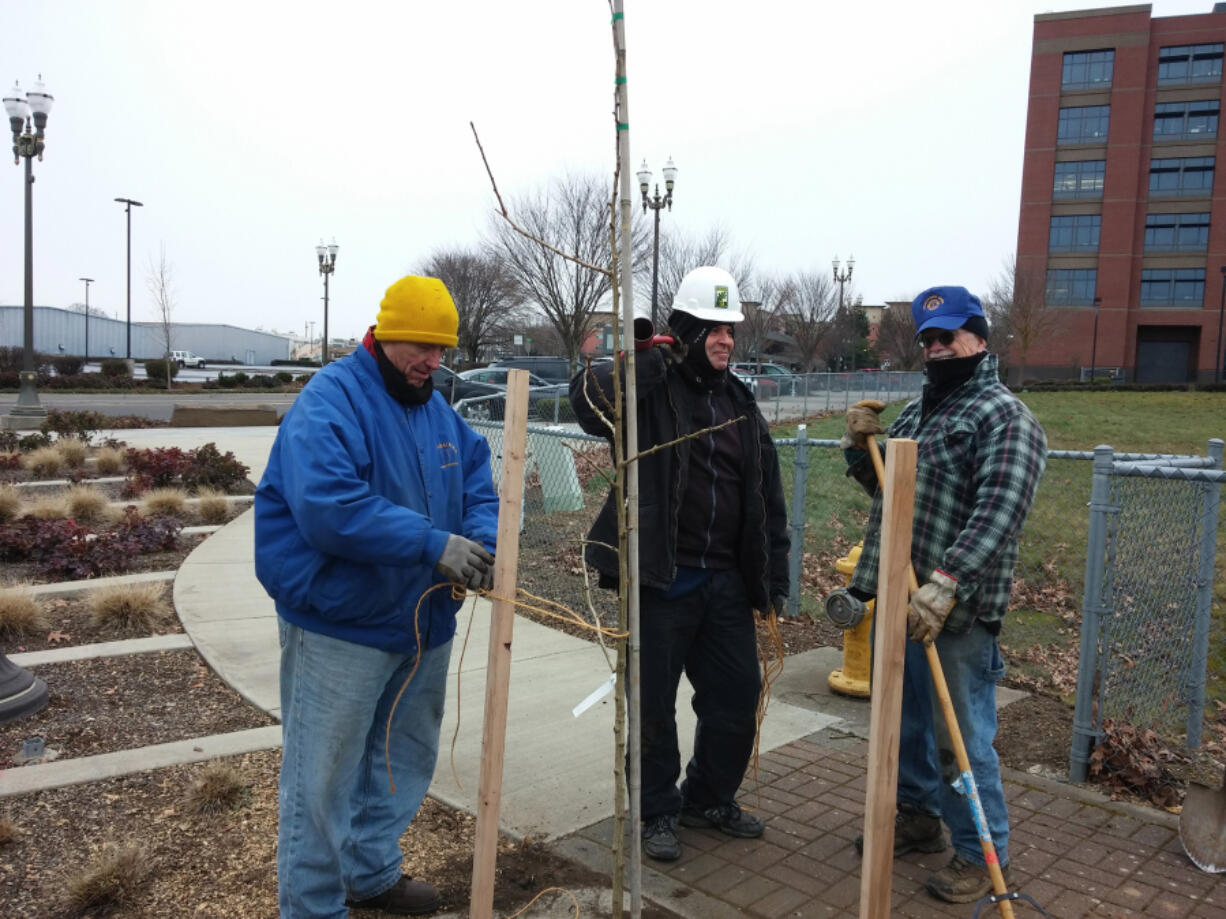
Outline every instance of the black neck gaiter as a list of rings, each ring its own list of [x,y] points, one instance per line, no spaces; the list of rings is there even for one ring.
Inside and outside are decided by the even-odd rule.
[[[987,350],[966,357],[952,358],[925,362],[927,381],[923,391],[922,416],[925,417],[934,409],[951,393],[972,377],[981,362],[987,356]]]
[[[680,366],[685,377],[691,382],[707,390],[712,390],[724,386],[728,370],[716,370],[710,363],[705,350],[707,334],[717,324],[701,320],[680,311],[673,311],[669,318],[669,329],[677,339],[686,346],[685,356]]]
[[[423,386],[414,386],[408,383],[403,375],[387,357],[380,342],[374,338],[374,353],[382,379],[389,394],[402,405],[413,406],[425,404],[430,398],[433,392],[433,378],[428,376]]]

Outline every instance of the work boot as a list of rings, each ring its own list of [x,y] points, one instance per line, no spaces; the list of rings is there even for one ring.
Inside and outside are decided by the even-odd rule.
[[[650,818],[644,822],[642,832],[642,850],[650,858],[661,861],[672,861],[681,857],[681,850],[676,817],[670,814],[666,814]]]
[[[761,820],[746,812],[734,803],[700,808],[691,804],[683,805],[680,816],[680,825],[691,828],[707,828],[712,827],[727,835],[740,838],[760,838],[764,832],[764,825]]]
[[[974,864],[956,853],[948,865],[926,879],[925,885],[930,894],[938,899],[952,903],[966,903],[978,901],[993,891],[992,881],[986,866]],[[1008,865],[1002,865],[1001,870],[1007,887],[1011,887],[1011,873]]]
[[[362,909],[376,909],[396,915],[420,915],[436,911],[441,905],[441,898],[436,888],[424,882],[413,879],[404,874],[391,888],[376,896],[359,900],[347,899],[345,903],[347,907]]]
[[[896,857],[915,851],[926,853],[942,852],[946,847],[940,819],[900,803],[896,812],[894,838],[894,853]],[[862,834],[855,838],[854,844],[858,853],[863,854],[864,838]]]

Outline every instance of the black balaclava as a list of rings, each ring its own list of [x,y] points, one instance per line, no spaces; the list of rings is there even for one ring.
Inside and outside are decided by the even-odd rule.
[[[705,350],[706,339],[710,330],[718,325],[727,325],[735,336],[735,324],[702,320],[680,310],[673,310],[668,319],[669,329],[679,341],[687,347],[682,366],[691,372],[696,382],[706,386],[713,386],[721,384],[726,380],[727,370],[717,371],[710,363]]]
[[[966,357],[952,358],[925,362],[925,370],[927,381],[924,391],[921,415],[925,417],[951,393],[971,377],[987,354],[986,350]],[[988,336],[988,326],[984,317],[974,316],[968,318],[962,328],[986,340]]]
[[[401,371],[397,369],[387,356],[380,341],[374,338],[374,353],[382,379],[389,394],[402,405],[413,406],[425,404],[430,398],[433,392],[433,378],[428,376],[423,386],[410,385]]]

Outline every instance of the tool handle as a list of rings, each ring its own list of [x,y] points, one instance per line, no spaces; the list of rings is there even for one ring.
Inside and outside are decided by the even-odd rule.
[[[982,809],[966,750],[937,651],[931,639],[924,641],[925,651],[935,688],[944,716],[958,766],[964,780],[964,791],[971,807],[995,894],[1004,894],[1008,892]],[[878,443],[873,436],[865,438],[879,484],[886,481],[883,461]],[[1015,919],[1011,903],[1002,899],[998,904],[1003,919]],[[908,563],[909,588],[912,593],[918,590],[918,582],[912,565]]]

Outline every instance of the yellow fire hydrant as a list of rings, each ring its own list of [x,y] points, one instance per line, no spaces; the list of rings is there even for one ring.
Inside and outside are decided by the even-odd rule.
[[[833,670],[828,679],[828,686],[834,692],[851,697],[866,698],[870,696],[871,658],[872,652],[870,636],[873,618],[874,600],[863,605],[844,590],[836,590],[826,599],[827,616],[837,625],[844,626],[843,653],[843,667]],[[860,543],[851,549],[848,555],[837,560],[835,569],[845,576],[845,584],[849,583],[864,545]]]

